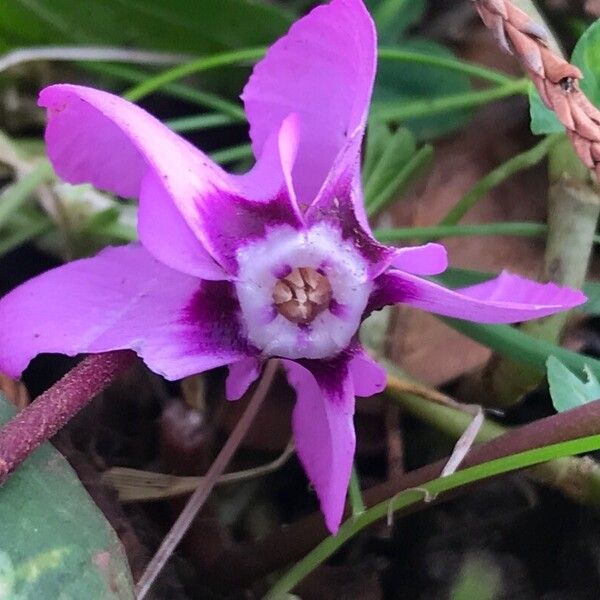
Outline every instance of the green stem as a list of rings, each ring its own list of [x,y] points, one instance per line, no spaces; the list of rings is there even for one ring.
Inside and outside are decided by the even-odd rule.
[[[203,91],[180,83],[169,83],[162,88],[163,92],[176,98],[208,108],[229,116],[239,122],[246,122],[246,117],[244,111],[240,105],[212,92]],[[130,83],[140,84],[148,80],[149,75],[147,71],[122,65],[97,63],[82,63],[87,70],[106,75]]]
[[[266,51],[265,47],[255,47],[231,51],[200,58],[184,64],[163,71],[132,88],[123,94],[125,98],[131,101],[138,101],[144,97],[166,85],[184,77],[200,72],[209,70],[225,66],[235,65],[240,63],[253,62],[263,57]]]
[[[252,148],[250,144],[239,144],[241,145],[234,146],[217,151],[210,155],[213,160],[221,164],[226,164],[238,161],[243,159],[250,158],[253,156]]]
[[[513,82],[518,81],[513,77],[511,77],[497,71],[478,65],[454,58],[443,56],[421,53],[413,51],[404,50],[392,47],[380,47],[378,51],[378,57],[382,60],[391,60],[442,68],[446,70],[458,72],[500,85],[504,85]]]
[[[373,217],[381,212],[400,194],[408,188],[431,163],[434,151],[432,146],[428,144],[418,150],[379,193],[373,196],[366,203],[367,213],[369,217]]]
[[[300,582],[340,548],[345,543],[368,526],[384,518],[390,513],[399,511],[450,491],[496,476],[546,462],[553,459],[594,451],[600,449],[600,435],[594,435],[526,451],[490,461],[480,465],[464,469],[446,477],[434,479],[414,489],[407,490],[390,499],[380,503],[367,510],[359,516],[344,522],[336,536],[329,536],[279,579],[262,600],[280,600]]]
[[[457,203],[440,222],[440,225],[456,225],[471,208],[492,189],[517,173],[536,165],[544,159],[554,144],[565,135],[561,133],[547,136],[531,148],[511,158],[494,169],[474,185]]]
[[[381,103],[373,108],[372,119],[380,121],[390,121],[397,122],[430,115],[475,107],[516,95],[528,95],[529,81],[526,77],[493,88],[456,94],[427,100],[419,100],[399,104],[395,102],[391,103]]]
[[[389,243],[408,240],[429,241],[450,237],[509,235],[531,237],[540,237],[545,235],[547,231],[547,225],[543,223],[529,222],[501,222],[497,223],[486,223],[470,225],[441,225],[425,227],[385,229],[374,229],[374,235],[380,242]],[[600,235],[596,241],[600,244]]]
[[[131,101],[137,101],[151,93],[179,79],[195,73],[221,67],[247,62],[253,62],[263,57],[266,51],[265,47],[253,47],[202,57],[188,63],[170,68],[139,82],[136,86],[127,91],[124,96]],[[497,84],[501,88],[513,86],[520,90],[519,81],[490,69],[453,58],[433,56],[422,53],[383,47],[379,51],[379,57],[383,60],[390,60],[407,62],[426,65],[463,73],[475,77]],[[124,75],[129,78],[139,78],[135,70],[127,67],[108,65],[90,65],[86,63],[86,67],[98,70],[111,71],[115,76]],[[512,94],[505,90],[498,97],[504,97]]]
[[[365,512],[366,507],[363,499],[357,470],[355,465],[353,465],[350,480],[348,493],[352,510],[353,517],[356,517]]]
[[[239,122],[236,119],[226,114],[218,113],[211,113],[178,118],[167,121],[164,123],[174,131],[179,132],[183,132],[195,130],[200,130],[229,125]]]

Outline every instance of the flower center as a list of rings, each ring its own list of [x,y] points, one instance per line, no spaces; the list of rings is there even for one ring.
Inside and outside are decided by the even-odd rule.
[[[313,321],[315,317],[324,311],[329,307],[332,297],[332,288],[328,278],[311,267],[296,267],[287,275],[275,284],[272,295],[275,306],[279,313],[291,322],[299,324],[307,324]]]

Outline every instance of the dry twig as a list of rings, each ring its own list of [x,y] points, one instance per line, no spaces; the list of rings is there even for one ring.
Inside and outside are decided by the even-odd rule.
[[[144,600],[155,580],[179,543],[184,536],[221,476],[222,476],[230,461],[257,414],[276,374],[278,364],[277,360],[271,360],[265,368],[262,378],[255,391],[245,411],[228,439],[204,477],[201,484],[190,498],[179,516],[165,538],[140,579],[136,585],[136,600]]]
[[[516,56],[532,80],[546,106],[555,113],[560,122],[565,126],[567,134],[576,152],[587,167],[596,171],[596,175],[600,178],[600,112],[589,100],[579,87],[579,81],[583,76],[580,70],[549,47],[550,35],[545,26],[536,22],[509,0],[472,0],[485,25],[492,31],[500,46],[507,52]]]

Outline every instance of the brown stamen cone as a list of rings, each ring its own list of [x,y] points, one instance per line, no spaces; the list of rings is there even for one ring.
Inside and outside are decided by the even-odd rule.
[[[313,321],[315,317],[328,308],[332,297],[331,285],[326,277],[311,267],[295,268],[287,275],[276,283],[273,290],[273,301],[279,313],[291,322],[301,324],[307,324]]]

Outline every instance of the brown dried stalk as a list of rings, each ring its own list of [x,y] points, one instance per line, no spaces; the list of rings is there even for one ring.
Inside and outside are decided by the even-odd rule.
[[[266,366],[262,377],[252,396],[246,409],[236,426],[204,477],[202,482],[187,502],[183,510],[164,539],[136,586],[136,600],[144,600],[155,580],[186,533],[228,465],[256,416],[270,388],[278,368],[278,360],[272,359]]]
[[[579,87],[579,81],[583,76],[580,70],[549,47],[550,35],[545,26],[536,22],[509,0],[472,0],[485,25],[492,31],[500,46],[507,52],[516,56],[532,80],[546,106],[555,113],[560,122],[565,126],[567,134],[577,154],[588,168],[595,170],[596,174],[600,179],[600,112],[589,100]]]

